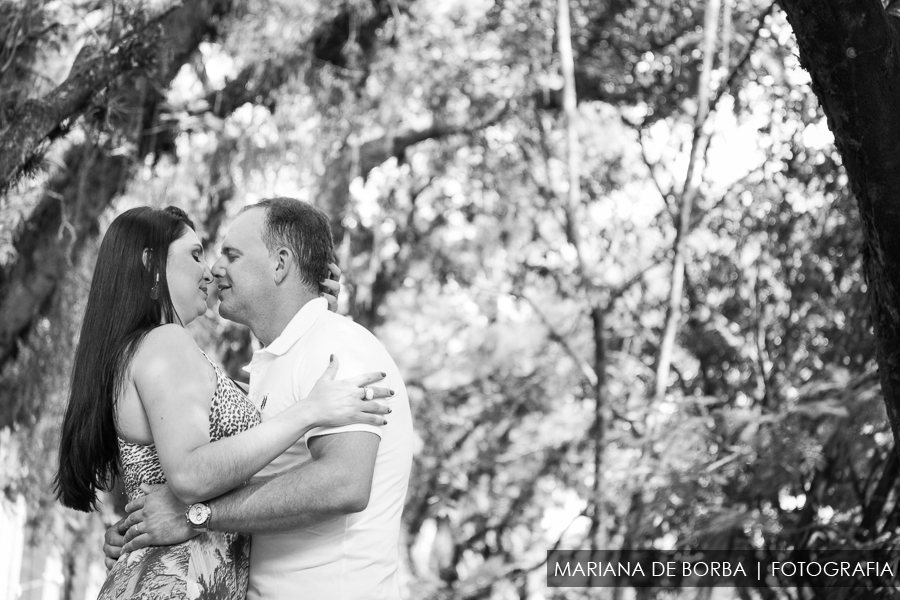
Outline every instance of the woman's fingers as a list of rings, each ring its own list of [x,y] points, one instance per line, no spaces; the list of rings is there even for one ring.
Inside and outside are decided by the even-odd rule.
[[[330,360],[329,364],[324,372],[322,376],[320,376],[319,381],[327,381],[334,380],[336,374],[339,367],[339,362],[337,357],[334,354],[330,355]]]
[[[341,380],[344,383],[354,386],[363,387],[381,380],[385,378],[386,374],[383,372],[372,372],[356,376]]]
[[[370,386],[366,386],[363,388],[363,399],[368,400],[390,397],[394,395],[394,393],[392,389],[384,387]],[[366,389],[371,390],[371,394],[364,393]]]
[[[340,277],[341,271],[337,266],[330,262],[329,267],[330,273],[326,279],[320,282],[320,296],[325,298],[328,304],[328,309],[336,313],[338,306],[338,297],[340,294]]]
[[[390,408],[384,406],[377,403],[368,403],[361,409],[366,413],[377,415],[384,415],[389,414],[392,412]]]
[[[354,406],[355,409],[361,412],[376,415],[384,415],[389,414],[393,411],[388,407],[376,402],[362,402],[364,403]]]
[[[325,279],[320,282],[321,287],[325,289],[319,290],[324,294],[331,294],[336,296],[340,291],[340,285],[339,281],[335,281],[331,279]]]
[[[328,310],[332,312],[337,312],[338,305],[337,302],[337,297],[331,294],[325,293],[321,293],[320,296],[325,299],[328,305]]]
[[[333,280],[339,281],[342,273],[342,270],[334,263],[328,263],[328,268],[330,272],[330,278],[335,279]]]

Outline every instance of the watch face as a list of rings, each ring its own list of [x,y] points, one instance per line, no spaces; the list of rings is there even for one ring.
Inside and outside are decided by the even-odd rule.
[[[207,505],[201,503],[197,503],[190,506],[188,513],[188,518],[192,525],[199,526],[205,524],[209,517],[211,511]]]

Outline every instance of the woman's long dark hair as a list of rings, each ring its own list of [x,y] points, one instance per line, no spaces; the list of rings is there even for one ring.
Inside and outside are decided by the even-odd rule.
[[[163,209],[140,207],[123,212],[111,224],[100,246],[74,362],[69,399],[63,423],[59,453],[59,466],[55,480],[56,495],[65,506],[87,512],[96,508],[98,490],[109,488],[119,472],[117,436],[115,427],[116,401],[121,392],[131,359],[144,336],[162,323],[178,322],[167,285],[166,268],[169,245],[194,225],[183,211],[174,207]]]

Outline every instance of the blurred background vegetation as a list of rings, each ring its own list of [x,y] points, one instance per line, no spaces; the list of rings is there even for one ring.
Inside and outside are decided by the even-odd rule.
[[[378,334],[406,374],[418,438],[401,548],[406,595],[415,599],[635,597],[632,591],[547,589],[545,555],[550,548],[696,547],[817,552],[831,547],[870,548],[898,537],[897,462],[877,374],[858,210],[784,13],[769,0],[349,0],[330,3],[277,0],[100,1],[96,0],[0,0],[0,209],[0,598],[82,598],[94,595],[103,577],[100,536],[121,503],[111,497],[98,515],[62,510],[51,495],[58,434],[73,350],[100,236],[114,216],[135,205],[179,205],[195,217],[211,262],[228,221],[243,206],[266,197],[291,195],[330,213],[344,273],[340,310]],[[256,343],[247,331],[211,313],[192,328],[199,343],[237,377]],[[638,598],[806,598],[815,592],[786,579],[760,589],[641,590]]]

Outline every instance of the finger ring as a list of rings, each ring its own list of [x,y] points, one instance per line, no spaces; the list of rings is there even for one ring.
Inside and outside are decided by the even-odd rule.
[[[374,392],[371,387],[366,386],[362,389],[364,389],[364,396],[366,400],[372,400],[374,397]]]

